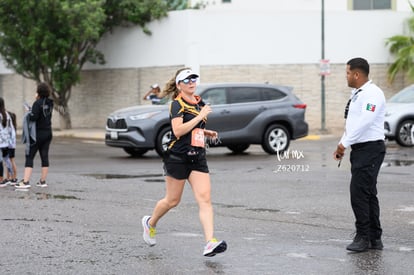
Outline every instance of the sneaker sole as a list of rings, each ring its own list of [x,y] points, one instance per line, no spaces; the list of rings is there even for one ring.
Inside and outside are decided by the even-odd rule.
[[[219,253],[225,252],[227,248],[227,245],[225,241],[224,241],[219,245],[214,249],[214,250],[209,253],[205,254],[204,256],[208,257],[212,257]]]

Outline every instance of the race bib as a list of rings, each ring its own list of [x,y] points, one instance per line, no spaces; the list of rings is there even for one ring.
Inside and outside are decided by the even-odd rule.
[[[200,147],[204,148],[205,145],[204,130],[200,128],[194,128],[196,129],[192,130],[191,139],[191,145],[195,147]]]

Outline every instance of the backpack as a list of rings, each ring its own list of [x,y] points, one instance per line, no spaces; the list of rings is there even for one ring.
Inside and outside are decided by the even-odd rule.
[[[0,147],[2,148],[9,147],[11,141],[12,135],[13,126],[9,115],[6,111],[7,119],[6,125],[5,128],[1,122],[0,125]],[[0,121],[2,118],[1,113],[0,115]]]

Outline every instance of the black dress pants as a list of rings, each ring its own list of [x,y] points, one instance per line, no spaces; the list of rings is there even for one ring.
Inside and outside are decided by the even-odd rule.
[[[380,239],[382,234],[382,230],[380,222],[380,210],[377,195],[377,179],[380,168],[384,159],[386,150],[384,142],[383,140],[355,144],[351,146],[352,149],[350,157],[352,178],[351,176],[350,191],[351,203],[355,218],[356,233],[365,238],[372,240]]]

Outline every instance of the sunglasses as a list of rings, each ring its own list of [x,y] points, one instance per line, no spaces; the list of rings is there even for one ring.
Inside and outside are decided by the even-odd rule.
[[[187,78],[183,80],[180,81],[185,84],[189,84],[190,82],[193,83],[197,82],[197,78]]]

